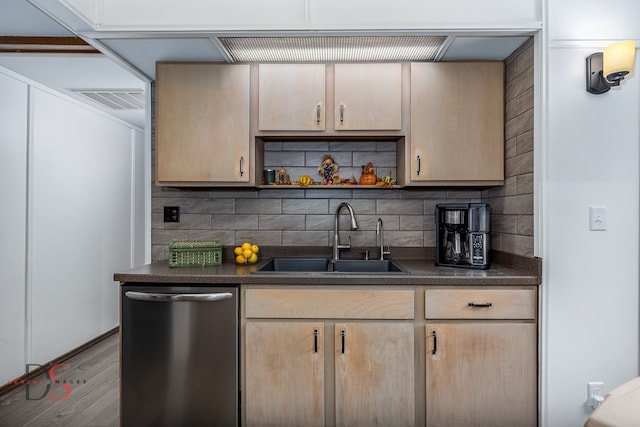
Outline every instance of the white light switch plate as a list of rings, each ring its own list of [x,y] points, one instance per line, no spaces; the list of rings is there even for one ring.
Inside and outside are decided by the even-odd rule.
[[[589,209],[590,231],[604,231],[607,229],[607,225],[606,206],[590,206]]]

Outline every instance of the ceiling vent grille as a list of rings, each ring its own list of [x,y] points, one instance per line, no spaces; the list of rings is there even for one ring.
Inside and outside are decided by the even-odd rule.
[[[443,36],[322,36],[320,37],[229,37],[219,38],[220,42],[234,62],[362,62],[417,61],[435,61],[443,47],[447,38]]]
[[[100,104],[112,110],[135,110],[144,109],[145,105],[145,98],[143,90],[137,89],[124,89],[120,90],[106,89],[72,89],[73,92]]]

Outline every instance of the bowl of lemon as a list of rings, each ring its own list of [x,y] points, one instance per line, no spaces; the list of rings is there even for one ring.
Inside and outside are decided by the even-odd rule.
[[[235,260],[237,264],[253,264],[257,262],[258,258],[259,246],[245,241],[242,245],[234,248]]]

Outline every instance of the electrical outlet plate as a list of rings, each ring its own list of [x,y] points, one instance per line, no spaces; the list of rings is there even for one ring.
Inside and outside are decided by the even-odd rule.
[[[589,209],[590,231],[605,231],[607,228],[607,223],[606,206],[590,206]]]
[[[587,401],[588,405],[595,409],[604,399],[604,382],[587,382],[587,393],[588,397]]]
[[[165,223],[170,222],[180,222],[180,210],[179,206],[165,206],[164,209],[164,221]]]

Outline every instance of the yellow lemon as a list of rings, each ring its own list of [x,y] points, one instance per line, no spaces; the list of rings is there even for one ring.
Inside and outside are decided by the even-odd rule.
[[[242,251],[250,250],[251,248],[251,244],[248,242],[244,242],[241,246],[241,248],[244,250]]]
[[[251,250],[252,249],[247,249],[243,251],[243,254],[244,258],[249,259],[253,253]]]
[[[237,257],[237,255],[242,255],[243,253],[243,249],[240,247],[235,247],[234,249],[234,253]]]
[[[259,246],[254,244],[254,245],[251,246],[251,251],[255,254],[257,254],[259,251]]]
[[[258,257],[256,253],[252,253],[252,254],[248,259],[248,263],[252,264],[257,262],[258,261]]]
[[[241,264],[246,264],[247,260],[246,259],[243,255],[238,255],[235,260],[236,260],[236,263]]]

